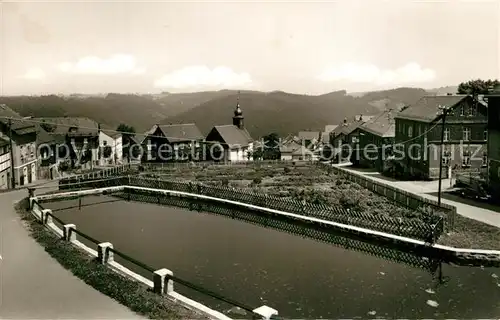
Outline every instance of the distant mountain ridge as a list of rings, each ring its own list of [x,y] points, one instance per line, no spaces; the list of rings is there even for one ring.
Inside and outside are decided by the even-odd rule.
[[[115,129],[120,123],[132,125],[140,133],[159,123],[179,123],[195,122],[205,135],[212,126],[232,123],[232,113],[236,104],[238,90],[220,90],[188,93],[130,94],[118,94],[114,93],[93,95],[77,94],[66,96],[57,95],[0,97],[0,103],[5,103],[23,116],[48,117],[77,116],[90,118]],[[387,108],[398,108],[413,103],[424,95],[453,91],[454,86],[427,90],[419,88],[399,88],[388,90],[368,92],[355,96],[343,90],[336,91],[320,95],[304,95],[279,91],[265,92],[245,90],[240,91],[240,102],[245,118],[246,127],[255,139],[273,131],[281,135],[306,130],[323,130],[325,125],[341,123],[344,118],[360,114],[371,115]]]

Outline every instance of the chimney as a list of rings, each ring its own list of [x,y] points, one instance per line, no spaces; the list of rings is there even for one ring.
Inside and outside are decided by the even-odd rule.
[[[361,113],[359,116],[359,120],[357,121],[363,121],[363,117]]]
[[[448,96],[452,96],[454,94],[452,93],[447,93]]]
[[[343,125],[346,126],[347,124],[347,118],[344,118]]]

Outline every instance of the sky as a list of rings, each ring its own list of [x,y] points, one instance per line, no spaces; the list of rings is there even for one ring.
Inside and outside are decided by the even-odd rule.
[[[452,85],[475,78],[500,78],[500,0],[476,1],[347,0],[332,2],[235,2],[197,2],[95,1],[77,2],[7,1],[0,1],[1,14],[0,39],[0,91],[1,95],[92,93],[121,92],[126,93],[185,92],[226,89],[280,90],[295,93],[318,94],[339,90],[354,92],[392,88],[404,86],[431,88]]]

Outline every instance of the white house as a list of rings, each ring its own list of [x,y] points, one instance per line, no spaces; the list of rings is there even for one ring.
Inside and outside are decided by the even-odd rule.
[[[230,161],[235,162],[252,160],[251,153],[252,155],[254,142],[252,138],[244,126],[244,117],[238,101],[236,108],[234,112],[233,121],[233,125],[222,125],[213,127],[206,138],[207,145],[209,146],[208,154],[213,160],[222,161]],[[221,146],[223,150],[214,150],[217,144]]]
[[[99,130],[99,166],[114,165],[118,165],[123,163],[123,152],[122,133],[110,130]]]

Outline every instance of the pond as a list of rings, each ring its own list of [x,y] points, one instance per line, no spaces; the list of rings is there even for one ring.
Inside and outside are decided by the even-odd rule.
[[[268,305],[278,310],[281,317],[290,318],[498,318],[500,314],[500,268],[464,267],[441,263],[436,268],[441,270],[441,276],[425,267],[413,267],[403,261],[429,261],[424,257],[414,257],[390,251],[394,249],[371,246],[372,254],[353,250],[259,225],[206,212],[191,211],[183,208],[119,200],[108,196],[93,196],[82,199],[84,206],[78,209],[78,200],[67,200],[42,204],[66,223],[74,223],[79,230],[103,242],[109,241],[119,250],[155,268],[169,268],[177,276],[227,297],[253,307]],[[220,311],[227,311],[231,306],[175,284],[175,290]],[[383,256],[401,257],[402,262],[390,261]],[[130,267],[136,271],[145,274],[141,269]]]

